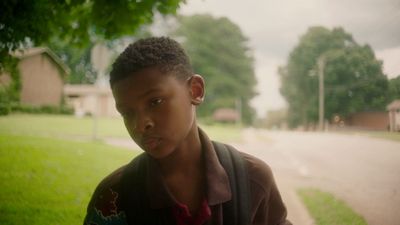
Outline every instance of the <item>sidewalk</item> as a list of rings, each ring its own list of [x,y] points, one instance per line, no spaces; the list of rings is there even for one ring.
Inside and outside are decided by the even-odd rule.
[[[310,215],[298,196],[294,189],[294,188],[289,185],[286,184],[286,185],[282,182],[277,181],[278,184],[277,184],[282,196],[284,202],[287,208],[288,214],[288,220],[290,220],[291,221],[293,225],[314,225],[314,222]]]

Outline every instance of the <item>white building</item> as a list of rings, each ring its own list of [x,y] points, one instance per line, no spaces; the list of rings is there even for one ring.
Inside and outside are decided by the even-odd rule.
[[[64,85],[64,94],[68,105],[74,108],[75,112],[75,115],[79,116],[88,115],[88,114],[92,115],[114,117],[119,116],[119,114],[115,107],[115,101],[112,94],[111,89],[107,86],[101,87],[93,85]]]
[[[387,106],[387,109],[389,113],[390,129],[390,131],[394,132],[396,131],[400,131],[400,99],[396,100],[395,100]]]

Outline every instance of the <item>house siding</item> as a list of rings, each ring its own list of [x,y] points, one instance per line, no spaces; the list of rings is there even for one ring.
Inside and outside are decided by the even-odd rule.
[[[388,130],[389,128],[389,117],[387,112],[359,112],[361,113],[356,113],[349,116],[346,122],[346,124],[352,127],[361,128],[361,129],[382,130]]]
[[[37,106],[46,105],[58,106],[61,102],[63,94],[63,80],[60,74],[60,69],[54,62],[47,54],[38,54],[32,56],[21,59],[19,66],[19,70],[22,78],[21,103],[27,105]]]

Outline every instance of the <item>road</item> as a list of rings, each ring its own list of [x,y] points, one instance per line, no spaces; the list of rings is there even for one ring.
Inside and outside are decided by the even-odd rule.
[[[400,225],[400,142],[377,139],[359,135],[329,133],[301,132],[278,132],[250,129],[246,129],[244,133],[244,141],[239,143],[230,143],[241,150],[257,156],[269,164],[274,172],[278,185],[289,212],[289,218],[294,224],[305,225],[313,224],[311,218],[297,197],[295,190],[302,187],[314,187],[331,193],[343,200],[356,212],[364,217],[370,225]]]

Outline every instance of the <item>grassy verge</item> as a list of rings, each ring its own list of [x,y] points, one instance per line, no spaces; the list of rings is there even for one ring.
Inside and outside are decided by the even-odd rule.
[[[339,131],[333,131],[341,134],[358,135],[370,137],[375,138],[390,140],[395,141],[400,141],[400,132],[379,131],[360,130],[343,130]]]
[[[31,136],[41,136],[67,138],[79,138],[90,139],[93,134],[93,119],[89,117],[81,118],[77,118],[73,116],[63,115],[43,115],[21,114],[12,114],[12,115],[0,117],[0,134],[9,134]],[[97,135],[100,139],[106,137],[130,138],[128,134],[121,118],[97,118]],[[241,136],[241,130],[239,127],[232,125],[200,125],[213,140],[228,142],[229,141],[238,141]]]
[[[298,192],[299,195],[308,209],[312,217],[314,218],[316,225],[367,225],[366,221],[359,215],[357,214],[348,206],[342,201],[336,198],[331,194],[314,189],[300,189]]]
[[[104,176],[132,159],[136,153],[125,149],[114,148],[98,143],[84,143],[46,138],[19,136],[0,134],[0,224],[15,225],[25,224],[38,225],[61,225],[82,224],[85,213],[86,206],[95,187]]]
[[[394,132],[376,131],[365,131],[367,132],[362,132],[362,134],[368,135],[368,136],[376,138],[380,138],[389,140],[398,141],[400,142],[400,132]]]

